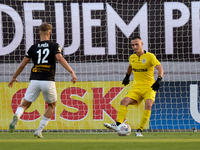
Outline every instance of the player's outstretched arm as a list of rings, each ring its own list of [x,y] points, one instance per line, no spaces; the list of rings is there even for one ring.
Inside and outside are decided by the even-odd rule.
[[[129,64],[126,75],[122,82],[122,84],[126,85],[125,86],[129,84],[130,80],[131,79],[129,79],[132,72],[132,66]]]
[[[74,84],[77,80],[77,78],[74,72],[67,62],[64,58],[60,53],[56,54],[55,56],[58,61],[66,70],[70,72],[72,78],[71,80]]]
[[[154,84],[153,83],[152,88],[154,91],[158,91],[160,87],[161,82],[164,72],[163,67],[161,65],[158,65],[154,67],[158,70],[158,77]]]
[[[8,87],[11,87],[12,88],[14,82],[18,82],[17,78],[18,76],[23,70],[27,64],[30,60],[30,58],[24,57],[23,60],[18,68],[13,76],[11,81],[9,82]]]

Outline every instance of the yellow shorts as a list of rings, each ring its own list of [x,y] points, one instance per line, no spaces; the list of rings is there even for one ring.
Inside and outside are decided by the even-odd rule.
[[[142,101],[142,100],[147,101],[145,100],[150,99],[154,101],[155,101],[156,91],[155,91],[151,88],[132,88],[125,97],[128,97],[132,99],[137,101],[138,102],[138,106]]]

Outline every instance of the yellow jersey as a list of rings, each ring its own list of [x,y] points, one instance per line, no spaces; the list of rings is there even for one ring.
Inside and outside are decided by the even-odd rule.
[[[155,82],[154,77],[154,67],[157,65],[161,65],[159,61],[157,59],[153,53],[148,52],[144,51],[145,53],[143,55],[139,56],[135,55],[137,54],[132,54],[129,58],[130,65],[132,66],[133,76],[133,83],[132,88],[150,88],[153,84]]]

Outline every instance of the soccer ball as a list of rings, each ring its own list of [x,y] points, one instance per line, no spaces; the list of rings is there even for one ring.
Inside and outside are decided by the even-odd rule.
[[[121,123],[123,124],[120,124],[117,128],[117,134],[120,136],[127,136],[131,134],[131,127],[127,124]]]

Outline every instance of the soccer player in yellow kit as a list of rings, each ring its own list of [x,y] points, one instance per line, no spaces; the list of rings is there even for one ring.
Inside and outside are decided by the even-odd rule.
[[[121,84],[128,85],[130,81],[129,78],[133,70],[133,74],[134,78],[132,88],[125,97],[125,98],[121,100],[120,107],[120,108],[117,115],[117,119],[116,123],[109,124],[104,122],[104,126],[110,129],[117,131],[117,126],[124,122],[125,117],[126,119],[127,110],[127,106],[130,105],[136,105],[138,106],[142,101],[143,99],[145,102],[145,106],[143,116],[142,116],[140,125],[135,135],[139,137],[140,137],[144,136],[141,134],[145,126],[149,119],[150,118],[152,105],[154,104],[156,93],[160,86],[164,71],[162,66],[155,56],[155,55],[149,52],[147,52],[142,48],[143,44],[142,39],[138,36],[132,38],[131,44],[133,51],[134,49],[135,54],[132,54],[129,58],[129,63],[130,63],[128,67],[126,76]],[[156,81],[154,79],[154,69],[155,67],[158,71],[158,77]]]

